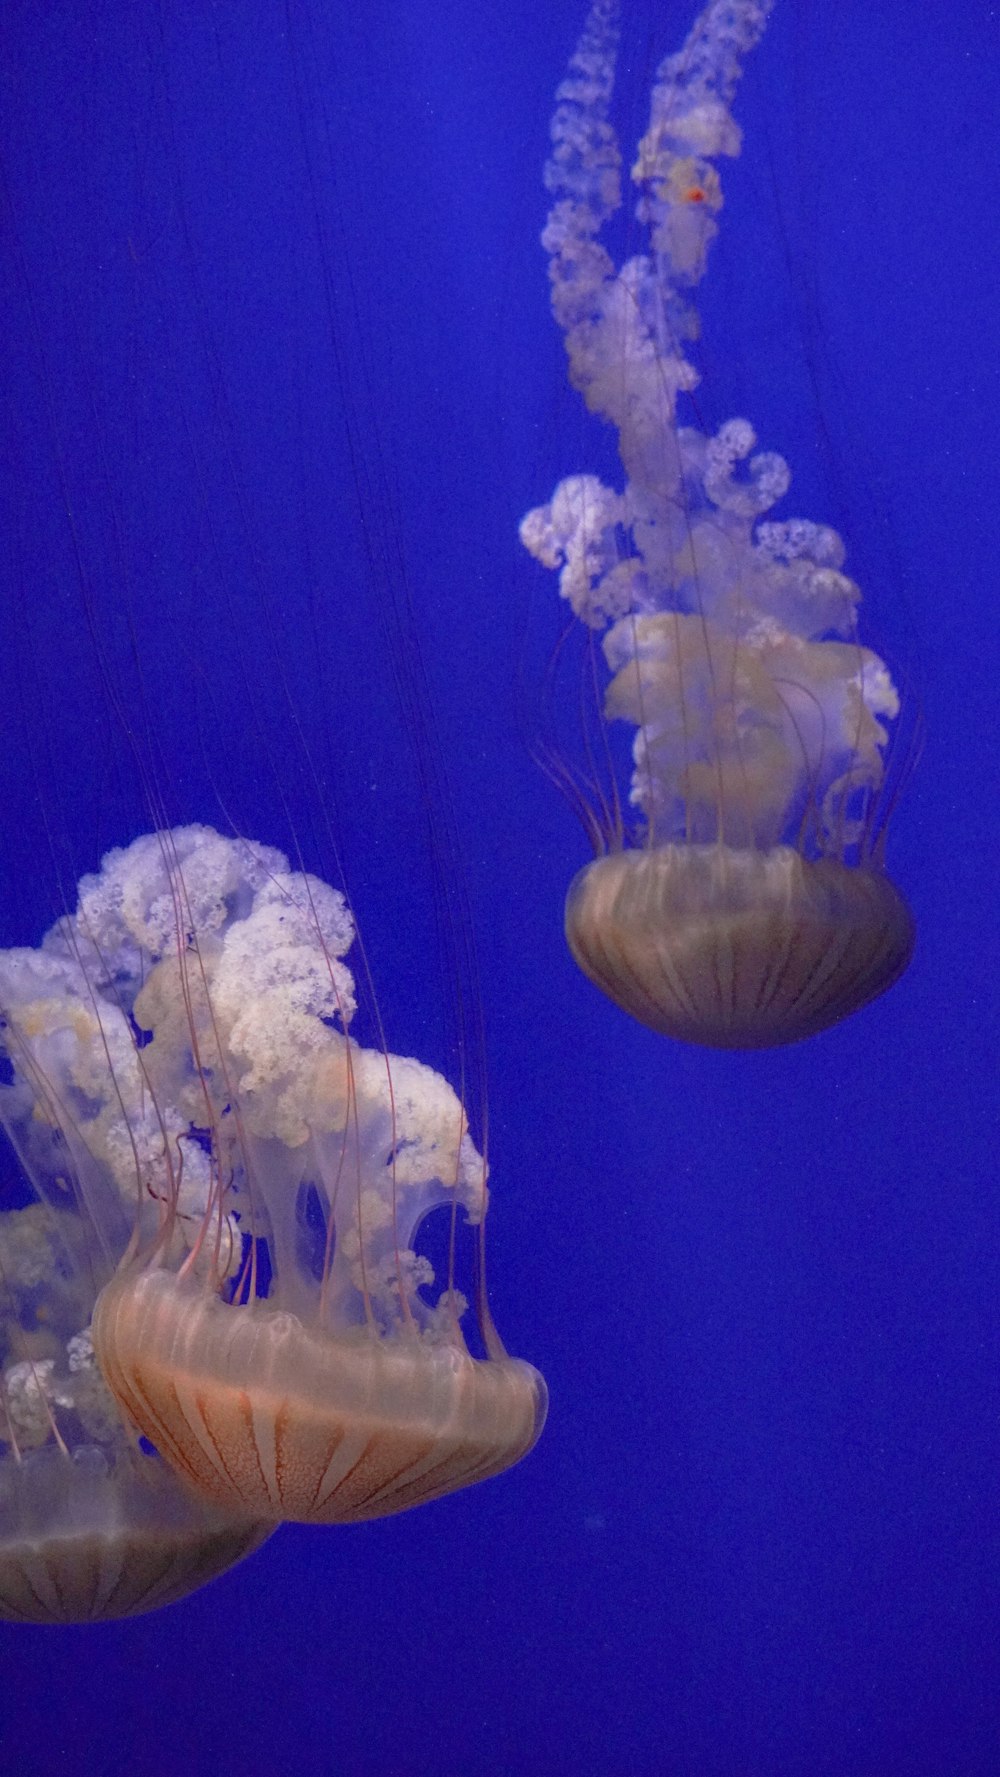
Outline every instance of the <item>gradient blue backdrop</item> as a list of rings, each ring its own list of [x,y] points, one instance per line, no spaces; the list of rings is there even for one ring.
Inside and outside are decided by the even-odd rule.
[[[893,994],[843,1027],[788,1053],[729,1057],[674,1049],[625,1020],[577,975],[561,942],[561,901],[585,840],[528,755],[558,616],[553,582],[518,551],[516,521],[570,470],[613,466],[611,442],[568,394],[538,240],[550,99],[582,21],[579,0],[359,0],[6,1],[0,23],[3,488],[0,492],[0,942],[35,942],[81,870],[163,814],[230,824],[332,870],[335,839],[364,926],[391,1045],[455,1071],[455,959],[435,939],[460,867],[478,945],[493,1162],[492,1292],[503,1336],[548,1376],[552,1417],[538,1452],[506,1478],[395,1521],[340,1532],[284,1529],[254,1561],[180,1607],[130,1625],[60,1632],[0,1627],[0,1766],[23,1777],[242,1772],[402,1777],[631,1772],[686,1777],[993,1777],[1000,1770],[997,982],[998,142],[1000,31],[986,0],[781,0],[737,101],[747,149],[728,174],[723,234],[705,292],[704,417],[745,411],[797,472],[787,509],[842,525],[867,596],[869,633],[904,671],[926,723],[926,747],[891,833],[890,860],[919,920],[917,959]],[[655,60],[684,36],[693,6],[636,0],[626,25],[620,123],[634,141]],[[394,687],[419,634],[432,735]],[[444,760],[457,842],[444,825],[433,760]]]

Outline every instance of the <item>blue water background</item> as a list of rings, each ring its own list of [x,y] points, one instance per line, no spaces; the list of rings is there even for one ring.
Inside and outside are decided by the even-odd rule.
[[[581,24],[577,0],[218,3],[7,0],[0,26],[3,258],[0,942],[36,942],[78,874],[162,814],[211,821],[290,847],[324,873],[342,864],[363,925],[390,1045],[455,1072],[462,1054],[478,1108],[482,1053],[455,1018],[470,972],[438,927],[475,930],[489,1095],[492,1300],[504,1338],[549,1378],[551,1422],[535,1454],[507,1477],[399,1519],[344,1531],[285,1529],[252,1562],[174,1610],[130,1624],[58,1632],[0,1626],[0,1762],[21,1777],[228,1772],[394,1777],[617,1773],[701,1777],[992,1777],[1000,1768],[998,1033],[998,144],[1000,33],[984,3],[782,0],[737,101],[747,149],[727,174],[723,235],[705,292],[704,417],[746,412],[797,473],[785,510],[839,523],[866,593],[869,633],[903,674],[927,742],[892,827],[889,856],[921,933],[912,970],[882,1003],[802,1048],[754,1057],[683,1052],[629,1023],[576,973],[561,940],[561,900],[587,842],[529,756],[560,621],[553,581],[518,551],[516,521],[570,470],[613,469],[613,442],[568,393],[538,239],[550,98]],[[654,63],[687,29],[689,8],[640,0],[626,26],[620,122],[634,141]],[[417,711],[400,709],[393,662],[412,691],[414,637],[427,672]]]

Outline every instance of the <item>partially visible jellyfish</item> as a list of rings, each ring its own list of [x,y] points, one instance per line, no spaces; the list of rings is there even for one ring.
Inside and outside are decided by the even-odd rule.
[[[131,1177],[139,1202],[137,1238],[96,1305],[92,1338],[101,1370],[125,1414],[198,1494],[217,1509],[249,1519],[349,1522],[392,1514],[498,1473],[530,1450],[545,1420],[546,1386],[534,1368],[506,1356],[489,1317],[480,1262],[477,1299],[480,1355],[471,1355],[462,1327],[469,1301],[456,1287],[457,1252],[471,1242],[481,1257],[486,1178],[459,1099],[444,1079],[419,1062],[360,1046],[347,1032],[355,1007],[354,981],[344,959],[355,933],[344,896],[268,847],[192,826],[150,835],[106,856],[101,872],[80,882],[78,908],[49,941],[80,963],[84,979],[67,985],[66,1016],[85,1018],[90,1003],[132,1032],[124,1054],[109,1044],[79,1088],[88,1103],[81,1171],[97,1170],[100,1191]],[[429,1244],[448,1276],[433,1296],[434,1261],[418,1237],[429,1217]],[[70,1090],[59,1051],[45,1061],[55,1091]],[[143,1104],[124,1108],[122,1083],[139,1071]]]
[[[162,1187],[166,1156],[177,1133],[153,1114],[126,1014],[109,998],[95,998],[80,964],[56,931],[40,949],[0,951],[0,1122],[7,1138],[0,1192],[0,1619],[41,1623],[89,1622],[141,1614],[182,1598],[243,1558],[263,1541],[274,1526],[198,1500],[127,1425],[96,1364],[91,1335],[93,1303],[127,1245],[140,1199]]]
[[[536,558],[559,573],[560,591],[582,624],[603,635],[605,718],[635,726],[629,819],[616,801],[596,834],[603,854],[579,873],[568,891],[565,931],[574,957],[591,980],[642,1023],[681,1040],[721,1047],[763,1047],[802,1039],[842,1019],[887,989],[905,969],[913,946],[912,916],[882,868],[887,805],[885,759],[900,700],[884,661],[857,639],[859,589],[844,572],[845,544],[829,525],[764,518],[790,486],[786,461],[758,446],[750,421],[732,418],[713,436],[677,421],[677,404],[700,380],[686,353],[700,325],[687,293],[702,280],[722,198],[717,160],[740,153],[740,131],[729,110],[745,57],[763,33],[772,0],[715,0],[701,12],[680,52],[662,62],[653,90],[650,123],[632,171],[649,247],[616,267],[599,237],[621,205],[620,152],[608,115],[617,46],[617,4],[596,0],[558,96],[545,181],[555,200],[542,240],[550,257],[553,311],[565,335],[571,380],[591,410],[617,427],[625,483],[617,492],[589,473],[571,476],[521,522],[521,540]]]

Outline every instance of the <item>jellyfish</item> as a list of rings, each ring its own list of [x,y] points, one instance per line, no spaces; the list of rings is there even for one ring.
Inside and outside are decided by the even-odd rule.
[[[590,473],[573,474],[521,522],[520,537],[534,558],[559,574],[559,590],[579,623],[601,639],[604,719],[634,728],[630,793],[594,818],[598,855],[570,884],[564,921],[570,950],[586,976],[639,1021],[676,1039],[717,1047],[748,1048],[790,1043],[833,1025],[887,989],[905,969],[914,944],[911,913],[883,869],[888,796],[885,760],[901,701],[886,664],[858,638],[859,588],[845,572],[845,544],[829,524],[767,516],[791,483],[785,460],[759,445],[750,421],[732,417],[710,436],[677,416],[699,379],[688,350],[700,327],[689,293],[702,281],[722,199],[718,162],[742,146],[730,105],[746,58],[766,27],[772,0],[712,0],[655,77],[650,119],[632,170],[646,247],[616,266],[600,237],[621,206],[620,151],[608,115],[618,43],[615,0],[596,0],[558,96],[545,183],[555,199],[542,239],[549,258],[553,313],[564,334],[571,381],[590,410],[616,427],[625,482],[615,490]]]
[[[244,385],[218,375],[248,280],[222,278],[219,308],[203,301],[201,264],[244,266],[238,248],[219,246],[218,217],[246,208],[251,240],[259,238],[260,187],[235,136],[233,186],[205,180],[202,145],[178,154],[168,43],[151,57],[142,25],[124,30],[151,135],[118,128],[118,75],[107,83],[109,152],[123,174],[97,230],[137,302],[137,328],[122,328],[116,279],[99,350],[76,354],[80,385],[52,370],[42,342],[24,402],[24,438],[33,451],[37,419],[48,414],[74,602],[36,596],[58,573],[22,571],[23,597],[10,600],[15,660],[27,684],[25,782],[43,785],[41,827],[66,915],[44,947],[71,970],[56,1015],[71,1035],[91,1019],[116,1039],[93,1047],[83,1104],[74,1098],[69,1037],[39,1060],[45,1102],[71,1105],[81,1170],[126,1211],[80,1319],[125,1424],[211,1512],[241,1524],[374,1516],[431,1498],[501,1469],[530,1447],[545,1415],[542,1379],[505,1356],[489,1317],[480,1256],[487,1176],[457,1094],[428,1067],[386,1051],[377,1027],[363,1048],[345,956],[353,926],[342,899],[269,848],[171,824],[194,808],[255,833],[262,803],[294,837],[310,825],[330,852],[350,851],[352,820],[362,826],[368,778],[349,779],[342,760],[389,669],[400,690],[402,742],[419,730],[420,667],[392,608],[400,597],[395,515],[355,419],[354,364],[369,413],[368,350],[353,351],[338,308],[328,244],[343,219],[322,209],[337,183],[321,149],[329,132],[306,127],[302,94],[318,83],[310,114],[326,123],[330,63],[317,59],[312,29],[274,30],[293,49],[295,80],[278,81],[293,139],[286,225],[260,275],[279,339],[285,300],[298,313],[303,265],[324,297],[297,387],[284,352],[246,383],[269,425],[242,432]],[[368,854],[378,857],[411,771],[432,845],[441,826],[427,753],[408,761],[401,746],[387,764]],[[99,823],[130,837],[148,823],[161,829],[70,891],[68,865]],[[89,91],[54,154],[26,151],[28,166],[85,167],[97,102]],[[103,302],[102,251],[87,237],[69,311]],[[292,450],[294,498],[285,459],[268,488],[249,479],[273,433]],[[420,900],[411,842],[394,879]],[[77,648],[58,620],[77,602],[83,619]],[[27,193],[48,225],[50,181]],[[69,418],[78,394],[94,424],[80,434]],[[464,1264],[475,1279],[475,1309],[456,1282]],[[43,247],[43,282],[62,258]],[[69,744],[41,735],[40,711]],[[349,698],[362,685],[365,703],[352,721]],[[77,529],[76,478],[88,486]],[[185,35],[186,68],[202,64]]]
[[[91,1053],[85,1079],[67,1078],[71,1051],[55,1045],[45,1067],[54,1092],[74,1091],[86,1101],[80,1170],[100,1193],[132,1195],[135,1234],[115,1275],[104,1285],[93,1316],[92,1339],[100,1371],[123,1413],[209,1509],[245,1521],[351,1522],[395,1513],[502,1471],[530,1450],[545,1420],[546,1386],[533,1367],[506,1355],[490,1319],[480,1267],[476,1355],[462,1328],[470,1301],[456,1285],[456,1254],[468,1238],[481,1256],[486,1175],[457,1095],[441,1076],[417,1061],[362,1046],[348,1033],[357,999],[345,956],[355,935],[345,896],[265,845],[190,826],[146,836],[106,857],[99,873],[80,882],[77,910],[61,921],[42,955],[64,952],[83,978],[67,983],[62,1029],[92,1014],[116,1038]],[[435,1224],[447,1279],[434,1294],[435,1263],[419,1235],[427,1220]]]
[[[86,1622],[142,1614],[184,1597],[258,1547],[274,1526],[199,1499],[187,1490],[163,1460],[142,1444],[117,1407],[96,1363],[91,1330],[94,1300],[128,1246],[142,1178],[147,1189],[163,1167],[169,1130],[152,1116],[126,1015],[111,999],[97,999],[61,933],[52,933],[39,950],[0,951],[0,1119],[7,1145],[0,1203],[0,1618],[38,1623]]]

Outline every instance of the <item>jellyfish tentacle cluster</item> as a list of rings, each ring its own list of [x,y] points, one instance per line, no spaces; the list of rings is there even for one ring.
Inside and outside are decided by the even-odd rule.
[[[458,1095],[431,1067],[360,1044],[350,1031],[357,998],[346,956],[355,932],[344,896],[265,846],[190,827],[149,835],[107,856],[100,872],[80,883],[78,904],[36,951],[0,953],[0,986],[10,1078],[0,1091],[0,1117],[37,1192],[38,1206],[0,1216],[0,1244],[17,1359],[2,1379],[12,1460],[0,1459],[0,1491],[35,1432],[44,1440],[55,1402],[84,1420],[85,1381],[134,1466],[141,1463],[131,1426],[155,1447],[157,1468],[195,1514],[250,1543],[280,1519],[338,1524],[395,1513],[501,1471],[530,1449],[545,1419],[545,1385],[533,1367],[505,1355],[482,1303],[481,1354],[472,1355],[462,1327],[470,1308],[450,1264],[464,1224],[477,1231],[488,1206],[485,1172]],[[29,1216],[58,1216],[65,1194],[82,1253],[85,1227],[103,1234],[102,1248],[65,1320],[91,1369],[74,1380],[72,1355],[52,1366],[45,1343],[35,1357],[13,1282]],[[421,1225],[442,1206],[452,1217],[447,1276],[434,1290],[434,1262],[420,1244]],[[65,1268],[32,1255],[53,1296]]]
[[[858,639],[859,588],[844,571],[845,543],[826,523],[765,517],[788,491],[790,470],[777,452],[760,449],[750,421],[732,417],[712,436],[679,418],[679,406],[700,380],[689,351],[700,327],[690,294],[703,279],[722,201],[719,162],[740,152],[741,134],[730,107],[745,60],[765,29],[772,0],[713,0],[655,76],[649,125],[631,170],[647,247],[617,267],[599,236],[622,204],[619,147],[608,117],[617,45],[617,5],[597,0],[558,96],[545,181],[555,200],[542,239],[549,258],[553,313],[564,334],[571,381],[592,411],[616,427],[624,481],[616,490],[589,472],[568,477],[521,523],[521,541],[543,565],[558,572],[560,592],[581,624],[603,637],[605,717],[634,728],[629,804],[635,812],[631,845],[609,835],[609,853],[580,873],[567,898],[567,937],[582,969],[637,1019],[678,1038],[722,1046],[762,1046],[796,1040],[838,1020],[885,989],[905,968],[914,940],[909,912],[881,869],[885,758],[900,700],[885,663]]]

